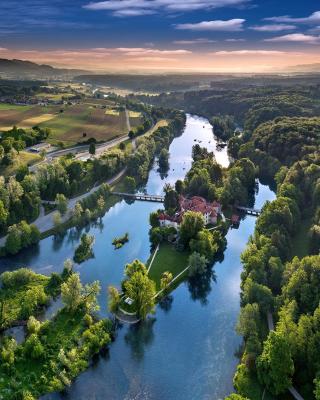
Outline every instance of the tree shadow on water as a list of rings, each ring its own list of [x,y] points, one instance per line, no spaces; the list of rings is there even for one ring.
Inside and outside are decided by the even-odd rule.
[[[173,296],[171,295],[167,295],[160,300],[158,304],[161,309],[165,312],[167,313],[171,310],[173,301]]]
[[[124,338],[127,345],[131,348],[132,356],[136,361],[140,361],[144,358],[145,347],[150,346],[154,339],[153,325],[156,320],[155,318],[148,318],[147,320],[134,325],[130,326]]]
[[[196,275],[188,279],[187,284],[192,300],[196,301],[200,301],[200,304],[204,306],[208,304],[208,300],[207,298],[210,293],[212,289],[212,282],[216,282],[216,275],[215,271],[212,266],[207,269],[206,273]]]

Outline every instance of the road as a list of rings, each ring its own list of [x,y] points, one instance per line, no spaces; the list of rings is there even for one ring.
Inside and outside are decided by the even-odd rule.
[[[60,150],[55,151],[47,154],[45,159],[42,161],[29,167],[29,172],[36,172],[37,168],[41,165],[49,162],[56,158],[69,154],[74,154],[77,159],[85,161],[93,156],[88,152],[89,148],[89,145],[81,145],[66,149]],[[127,134],[126,134],[119,137],[104,143],[96,145],[96,154],[92,157],[98,157],[102,154],[107,150],[129,139]]]
[[[32,223],[39,229],[40,233],[42,233],[54,228],[53,217],[54,211],[44,216],[44,210],[41,206],[39,217]],[[71,216],[72,211],[76,203],[80,201],[86,197],[90,195],[99,189],[101,185],[99,185],[94,187],[89,191],[72,199],[68,200],[67,212],[62,218],[62,222],[67,221]],[[124,135],[103,144],[97,146],[96,151],[95,157],[98,157],[102,153],[108,149],[124,141],[128,140],[128,135]],[[123,176],[126,172],[126,168],[125,168],[115,176],[104,183],[111,185]],[[60,150],[54,153],[56,157],[58,157],[68,153],[71,150],[77,152],[80,146],[70,149]],[[88,151],[85,151],[77,158],[82,160],[91,156]],[[0,247],[5,246],[6,236],[0,238]],[[36,164],[36,165],[29,167],[29,170],[35,172],[37,168],[41,163]],[[136,143],[134,138],[132,141],[133,152],[136,150]],[[47,163],[51,161],[48,156],[42,163]],[[146,134],[154,130],[153,126]],[[85,146],[81,146],[82,150]],[[88,150],[89,146],[86,145]]]
[[[43,233],[53,228],[54,228],[53,217],[54,212],[48,213],[46,216],[44,213],[44,209],[42,206],[41,208],[39,217],[32,223],[39,229],[40,233]],[[94,187],[89,191],[83,194],[73,198],[68,201],[67,211],[63,217],[62,215],[62,222],[66,222],[72,215],[72,211],[76,203],[82,200],[86,197],[97,191],[101,185],[99,185]],[[110,186],[123,176],[126,172],[126,168],[125,168],[117,174],[117,175],[110,179],[105,182]],[[6,240],[6,236],[0,238],[0,247],[4,247]]]

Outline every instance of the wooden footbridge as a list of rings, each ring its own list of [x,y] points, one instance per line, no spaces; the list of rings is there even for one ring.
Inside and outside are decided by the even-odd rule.
[[[240,211],[244,212],[249,215],[258,216],[261,214],[261,210],[259,209],[250,208],[241,206],[236,206],[236,209]]]
[[[140,194],[136,194],[120,192],[112,192],[112,194],[125,198],[141,201],[154,202],[163,203],[164,201],[164,196],[158,195]]]

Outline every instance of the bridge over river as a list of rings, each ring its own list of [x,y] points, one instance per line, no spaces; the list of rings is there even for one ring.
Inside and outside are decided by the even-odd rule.
[[[152,202],[156,202],[163,203],[164,201],[164,196],[159,195],[143,194],[139,194],[120,192],[111,192],[115,195],[126,198],[130,198],[136,200]],[[236,206],[235,208],[240,211],[244,212],[249,215],[258,216],[261,214],[261,210],[259,209],[250,208],[242,206]]]
[[[130,198],[136,200],[152,202],[156,202],[163,203],[164,201],[164,196],[159,195],[139,194],[128,193],[120,192],[112,192],[112,194],[122,197],[126,198]]]

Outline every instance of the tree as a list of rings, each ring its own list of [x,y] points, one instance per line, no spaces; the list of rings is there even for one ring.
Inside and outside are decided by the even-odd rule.
[[[0,231],[3,232],[7,224],[8,216],[9,218],[9,213],[8,211],[5,207],[2,200],[0,200]]]
[[[0,355],[1,365],[2,363],[6,366],[10,366],[14,364],[15,358],[15,351],[17,347],[17,344],[14,338],[7,338],[5,337],[3,341],[2,346],[0,349]]]
[[[78,247],[77,247],[75,251],[74,258],[73,258],[75,262],[80,263],[90,258],[91,257],[93,257],[93,253],[92,249],[94,242],[94,236],[86,234],[83,234],[81,237],[80,243]]]
[[[66,198],[63,194],[58,193],[56,196],[55,201],[57,206],[57,210],[59,211],[61,215],[63,215],[67,212],[68,206],[68,202]]]
[[[215,243],[214,238],[211,232],[206,229],[202,229],[204,230],[199,231],[196,237],[190,240],[190,247],[191,251],[199,253],[204,256],[210,261],[212,261],[218,250],[218,245],[219,244]]]
[[[147,269],[145,265],[139,260],[134,260],[131,264],[127,264],[125,268],[125,275],[129,278],[131,278],[133,274],[137,272],[141,272],[142,274],[147,275]]]
[[[160,280],[160,287],[164,294],[166,294],[168,288],[173,279],[173,276],[171,272],[167,271],[165,273],[164,271]]]
[[[28,322],[27,321],[27,326],[29,334],[36,333],[38,333],[40,329],[41,325],[41,322],[37,320],[34,316],[30,316]]]
[[[205,256],[200,254],[201,253],[193,252],[189,257],[188,262],[189,268],[188,273],[189,277],[192,277],[196,275],[200,275],[206,272],[208,264],[208,260]]]
[[[160,152],[158,162],[160,170],[167,171],[169,167],[169,151],[165,148],[163,148]]]
[[[82,293],[83,287],[81,283],[79,274],[78,273],[74,273],[70,275],[70,277],[61,286],[61,294],[62,300],[64,304],[69,310],[73,312],[78,308],[81,303],[82,299]]]
[[[175,189],[178,194],[182,194],[184,190],[184,182],[181,180],[177,180],[175,184]]]
[[[62,220],[61,213],[58,211],[57,211],[53,214],[52,218],[55,228],[57,228],[62,224]]]
[[[136,182],[135,178],[130,176],[126,176],[124,183],[126,189],[130,194],[130,192],[134,192],[136,188]]]
[[[118,311],[119,305],[121,301],[121,297],[119,292],[118,289],[112,286],[109,286],[108,290],[109,300],[108,304],[108,308],[111,313],[115,313]]]
[[[238,322],[236,327],[237,333],[243,336],[245,340],[253,333],[259,332],[258,328],[260,324],[260,316],[259,305],[256,303],[250,304],[250,303],[245,305],[245,306],[241,308],[239,317]]]
[[[66,259],[64,262],[64,270],[68,273],[70,273],[73,269],[73,263],[71,259]]]
[[[73,212],[73,216],[76,222],[79,222],[81,219],[83,213],[83,209],[80,203],[78,202],[77,202],[74,207]]]
[[[104,199],[103,196],[100,196],[97,201],[97,205],[98,211],[99,213],[103,213],[106,204]]]
[[[155,212],[150,213],[149,217],[149,221],[152,228],[155,228],[160,226],[159,218],[159,214],[156,210]]]
[[[21,248],[21,233],[17,225],[14,225],[9,227],[5,245],[6,251],[10,254],[16,254]]]
[[[136,308],[138,316],[143,320],[147,317],[148,314],[154,311],[155,303],[155,298],[156,292],[155,283],[145,274],[139,271],[132,274],[131,278],[124,282],[124,286],[126,295],[132,299]]]
[[[200,231],[204,228],[204,219],[201,213],[190,211],[186,211],[188,212],[184,213],[182,221],[180,227],[180,240],[183,245],[188,246],[191,239],[195,238]]]
[[[170,213],[172,213],[177,210],[177,209],[179,205],[179,198],[178,194],[174,189],[174,188],[169,185],[166,185],[164,189],[165,193],[164,204],[165,210],[166,210]]]
[[[95,155],[96,151],[96,147],[95,143],[91,142],[89,146],[89,152],[92,156]]]
[[[314,380],[315,388],[314,392],[316,400],[320,400],[320,378],[318,378]]]
[[[268,338],[264,343],[263,353],[257,358],[257,371],[259,380],[262,384],[266,385],[272,394],[277,395],[284,392],[292,383],[291,378],[294,372],[294,366],[289,345],[285,337],[274,331],[270,331]]]
[[[226,397],[225,398],[224,400],[250,400],[246,397],[244,397],[238,394],[233,393]]]

